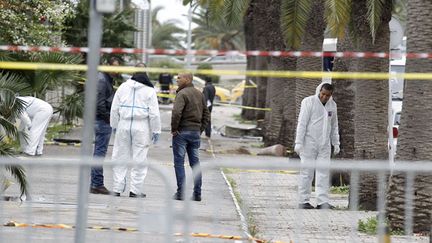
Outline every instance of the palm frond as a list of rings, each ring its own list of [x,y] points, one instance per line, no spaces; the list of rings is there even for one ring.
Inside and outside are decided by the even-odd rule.
[[[0,127],[4,129],[5,134],[9,137],[17,138],[18,136],[18,131],[14,124],[10,121],[1,116],[0,117]]]
[[[78,72],[74,71],[64,70],[35,70],[34,76],[32,80],[32,84],[33,92],[39,97],[43,97],[47,90],[51,90],[63,85],[66,81],[74,80],[78,76]],[[82,63],[82,56],[74,54],[73,55],[69,54],[52,52],[53,53],[36,53],[32,56],[31,60],[35,62],[50,63],[76,64]]]
[[[379,27],[381,25],[382,19],[383,8],[386,0],[367,0],[367,6],[368,10],[367,15],[371,33],[373,42],[375,41],[376,34]]]
[[[73,120],[77,118],[81,118],[83,117],[84,109],[84,98],[83,93],[73,93],[75,94],[68,95],[63,98],[60,104],[56,109],[57,112],[66,119],[66,124],[73,124]]]
[[[303,34],[311,11],[312,5],[312,0],[286,0],[282,1],[281,8],[281,26],[284,37],[288,47],[296,49],[296,48],[300,47]]]
[[[16,179],[20,186],[21,196],[27,193],[27,182],[24,168],[22,166],[16,165],[6,165],[5,167],[7,171],[9,171],[14,178]],[[5,157],[12,157],[16,154],[15,153],[11,144],[4,142],[5,138],[4,136],[0,136],[0,156]]]
[[[224,2],[223,11],[223,16],[228,26],[238,26],[238,25],[243,23],[243,18],[250,2],[250,0],[226,0],[222,2]],[[218,6],[220,5],[216,5],[214,6]]]
[[[6,73],[0,73],[0,115],[5,119],[11,122],[13,122],[16,117],[21,113],[24,108],[25,103],[21,100],[15,98],[18,96],[29,95],[31,90],[29,86],[20,76],[16,74]]]
[[[2,51],[0,51],[0,61],[14,61],[14,59],[12,55],[11,56],[10,52]]]
[[[20,186],[20,190],[21,194],[20,196],[22,196],[28,192],[28,189],[26,177],[25,170],[22,166],[18,165],[6,165],[6,170],[10,172],[12,176],[16,179]]]
[[[325,18],[327,22],[327,27],[332,37],[343,38],[345,33],[345,30],[350,22],[351,18],[351,12],[352,0],[325,0]]]

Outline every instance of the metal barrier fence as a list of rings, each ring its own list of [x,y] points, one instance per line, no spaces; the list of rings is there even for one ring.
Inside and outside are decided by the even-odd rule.
[[[297,171],[302,168],[328,168],[319,164],[307,166],[294,159],[271,157],[237,156],[203,154],[202,161],[203,181],[203,202],[183,201],[176,201],[171,198],[175,188],[175,178],[172,164],[163,154],[167,151],[154,152],[148,164],[149,170],[144,187],[147,198],[140,199],[127,197],[127,192],[120,197],[105,195],[82,194],[78,191],[80,168],[103,163],[92,158],[84,158],[76,157],[77,150],[70,152],[71,147],[61,149],[52,147],[52,153],[61,154],[65,156],[36,159],[22,158],[15,159],[1,158],[0,165],[17,164],[26,166],[31,193],[22,201],[15,197],[7,197],[8,201],[0,201],[0,218],[3,225],[0,229],[0,242],[71,242],[82,236],[85,242],[296,242],[386,242],[385,223],[387,176],[393,173],[406,173],[407,179],[405,198],[405,228],[406,236],[392,236],[392,242],[430,242],[427,236],[413,236],[413,180],[418,174],[432,176],[432,166],[431,162],[398,162],[392,165],[385,161],[333,161],[330,166],[331,171],[345,171],[350,173],[351,196],[331,194],[331,202],[337,206],[339,210],[297,210]],[[359,174],[364,172],[377,174],[379,185],[377,189],[378,203],[378,211],[371,212],[357,211],[358,200]],[[366,221],[377,217],[378,236],[358,233],[358,220]],[[111,167],[119,162],[107,160],[103,164],[105,168],[105,181],[107,188],[111,186]],[[85,230],[75,229],[77,215],[84,209],[88,209],[88,215],[85,219]],[[7,195],[18,195],[17,187],[13,186],[7,191]],[[186,188],[191,188],[193,177],[189,174]],[[80,197],[88,197],[88,204],[80,205]]]

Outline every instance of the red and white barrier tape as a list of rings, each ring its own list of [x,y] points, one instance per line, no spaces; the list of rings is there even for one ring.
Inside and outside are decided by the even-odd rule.
[[[100,53],[123,54],[141,54],[145,53],[150,54],[183,55],[202,55],[215,56],[220,55],[235,56],[239,55],[254,56],[292,57],[337,57],[360,58],[400,58],[404,57],[414,59],[423,59],[432,58],[432,53],[418,53],[396,54],[392,54],[384,52],[330,52],[308,51],[260,51],[256,50],[246,51],[229,51],[207,50],[189,50],[191,51],[175,49],[146,49],[124,48],[101,48]],[[7,51],[17,51],[40,52],[58,52],[75,53],[88,52],[88,47],[59,47],[37,46],[24,46],[0,45],[0,50]]]

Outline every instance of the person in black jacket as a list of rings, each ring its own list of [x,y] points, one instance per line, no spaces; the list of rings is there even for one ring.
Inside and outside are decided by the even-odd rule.
[[[165,98],[164,95],[169,95],[170,91],[170,85],[174,84],[173,83],[173,77],[171,74],[167,73],[161,73],[158,80],[160,85],[162,95],[162,102],[163,104],[167,104],[169,100],[166,96]],[[167,68],[165,65],[163,68]]]
[[[95,143],[93,156],[105,158],[112,131],[110,124],[110,115],[111,105],[114,95],[114,90],[113,86],[114,82],[113,78],[115,74],[111,73],[100,72],[98,75],[97,98],[95,128]],[[97,194],[111,194],[104,185],[103,168],[102,166],[97,166],[91,168],[91,182],[90,193]],[[108,64],[112,66],[120,66],[120,60],[114,57],[108,60]]]
[[[216,92],[214,85],[212,83],[212,79],[209,75],[204,78],[206,82],[204,89],[203,87],[203,92],[206,103],[208,109],[210,114],[211,114],[214,100]],[[205,133],[206,137],[210,138],[211,136],[211,121],[210,119],[205,129]]]

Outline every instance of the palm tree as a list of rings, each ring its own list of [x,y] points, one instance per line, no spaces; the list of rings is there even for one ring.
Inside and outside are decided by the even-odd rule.
[[[71,81],[76,80],[81,78],[79,72],[75,71],[63,70],[34,70],[36,71],[26,72],[26,77],[32,89],[32,93],[37,97],[44,99],[45,95],[48,90],[54,90],[61,87],[71,86]],[[34,62],[47,63],[76,64],[82,63],[82,57],[76,54],[58,53],[36,53],[30,56],[30,61]]]
[[[196,49],[207,49],[230,50],[244,50],[245,48],[244,37],[242,27],[242,22],[237,23],[229,25],[226,19],[221,16],[215,17],[211,21],[209,15],[204,11],[202,10],[194,14],[192,21],[198,26],[193,29],[192,38]]]
[[[184,30],[176,25],[178,21],[174,19],[163,22],[160,22],[157,18],[159,11],[163,10],[163,7],[159,6],[152,10],[152,15],[151,19],[152,23],[152,41],[151,41],[153,48],[162,49],[182,49],[184,48],[178,38],[183,34],[184,34]]]
[[[432,124],[429,119],[432,115],[432,94],[431,96],[432,84],[430,81],[420,80],[405,80],[403,108],[402,112],[400,130],[398,141],[397,160],[412,161],[430,161],[432,158]],[[411,53],[430,52],[430,48],[432,44],[432,28],[430,20],[430,14],[432,11],[432,1],[412,0],[408,2],[407,38],[408,42],[407,50]],[[414,175],[414,187],[412,188],[414,225],[414,232],[430,232],[432,223],[431,219],[432,197],[431,183],[432,177],[430,174],[425,174],[419,173]],[[391,227],[395,229],[403,229],[405,217],[405,193],[406,175],[403,173],[395,173],[391,178],[388,193],[388,217]],[[408,59],[406,65],[406,69],[409,73],[413,72],[415,73],[432,72],[432,59]]]
[[[264,24],[267,22],[261,20],[267,18],[266,5],[265,1],[251,0],[249,3],[248,8],[244,16],[244,26],[246,49],[249,50],[270,50],[263,36],[265,36],[268,28],[271,28],[270,24]],[[245,89],[243,96],[242,102],[244,106],[257,107],[262,108],[266,107],[267,91],[267,77],[246,77],[247,85],[253,85],[248,81],[251,80],[257,85],[257,89]],[[247,59],[247,70],[267,70],[267,66],[269,58],[267,57],[259,56],[255,57],[249,56]],[[264,120],[266,112],[244,109],[242,111],[242,118],[249,120],[257,120],[259,121]],[[260,127],[264,124],[258,123]]]
[[[28,95],[30,91],[29,85],[25,83],[19,75],[2,72],[0,75],[0,156],[7,157],[13,157],[16,153],[12,144],[11,141],[17,141],[19,135],[17,129],[14,124],[19,115],[23,111],[25,103],[15,97],[18,95]],[[21,196],[27,192],[27,184],[25,172],[22,166],[16,165],[12,166],[7,164],[6,170],[10,172],[13,177],[19,182],[21,191]]]
[[[286,28],[287,31],[286,36],[293,41],[301,40],[300,46],[300,51],[321,51],[323,43],[325,26],[324,15],[324,0],[315,0],[306,14],[310,16],[307,20],[306,27],[307,30],[303,35],[296,38],[291,38],[294,36],[289,33],[290,28]],[[296,78],[296,90],[295,94],[296,102],[296,121],[300,110],[301,101],[306,97],[314,94],[317,86],[321,83],[321,79],[316,79]],[[322,60],[315,57],[298,57],[296,66],[298,71],[302,70],[307,71],[322,71]],[[287,23],[291,23],[295,21],[291,14],[286,17],[292,20],[286,20]],[[294,23],[289,25],[294,27]],[[287,8],[291,8],[291,6],[286,6]],[[313,16],[309,14],[313,12]]]
[[[377,81],[365,80],[356,80],[350,81],[340,80],[334,82],[336,86],[335,99],[338,104],[338,111],[342,149],[342,155],[346,158],[363,159],[375,159],[380,160],[388,158],[387,143],[388,80]],[[392,7],[392,1],[371,1],[363,0],[351,2],[350,9],[343,10],[350,13],[350,23],[345,37],[338,46],[338,51],[381,52],[389,52],[389,30],[388,23],[391,19]],[[365,72],[388,72],[388,59],[362,59],[340,60],[335,63],[335,70],[340,71]],[[370,173],[363,173],[360,178],[359,201],[360,208],[370,210],[376,209],[377,176]]]

